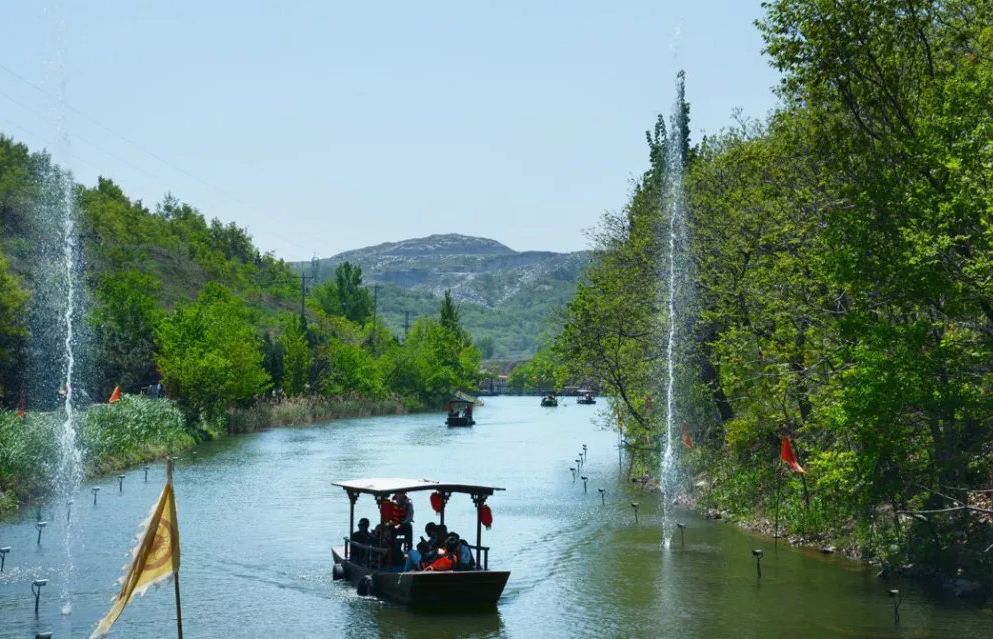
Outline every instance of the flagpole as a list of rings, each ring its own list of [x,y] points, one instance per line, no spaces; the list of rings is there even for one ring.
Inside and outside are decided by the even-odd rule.
[[[178,639],[183,639],[181,604],[179,577],[179,571],[178,568],[173,576],[176,608],[177,630]],[[167,482],[171,487],[173,484],[173,460],[170,456],[167,460]]]
[[[177,625],[177,629],[178,639],[183,639],[181,604],[179,580],[179,572],[177,571],[174,576],[174,585],[176,605]]]

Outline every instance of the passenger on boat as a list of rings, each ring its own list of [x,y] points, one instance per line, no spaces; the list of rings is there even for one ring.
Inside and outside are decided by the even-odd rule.
[[[456,565],[459,540],[453,536],[449,536],[446,540],[443,549],[440,550],[437,558],[429,565],[424,568],[425,571],[450,571],[454,569]]]
[[[394,495],[394,501],[392,522],[397,528],[397,535],[403,537],[405,548],[409,550],[412,545],[412,541],[413,531],[412,527],[414,512],[414,508],[412,503],[404,492],[399,492]]]
[[[350,534],[350,541],[365,545],[373,545],[374,539],[373,535],[369,531],[370,520],[366,518],[361,518],[358,523],[358,529]],[[349,558],[352,562],[361,565],[368,565],[369,551],[364,548],[358,548],[351,546]]]
[[[423,560],[438,546],[437,533],[438,525],[433,522],[428,522],[425,527],[426,540],[423,536],[419,543],[412,549],[408,552],[403,569],[404,573],[414,570],[420,570]]]
[[[452,532],[451,535],[457,539],[459,543],[457,551],[457,561],[455,570],[469,570],[475,567],[474,559],[469,544],[456,533]]]

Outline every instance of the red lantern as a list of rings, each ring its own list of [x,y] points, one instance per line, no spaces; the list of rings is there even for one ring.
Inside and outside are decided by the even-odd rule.
[[[394,517],[394,503],[388,500],[384,500],[379,503],[381,518],[381,523],[385,524],[391,522]]]
[[[493,520],[493,516],[490,507],[487,505],[482,505],[479,510],[479,517],[482,524],[489,530],[491,527]]]
[[[432,508],[436,513],[440,513],[443,508],[443,500],[442,496],[440,492],[434,491],[430,496],[430,503]]]

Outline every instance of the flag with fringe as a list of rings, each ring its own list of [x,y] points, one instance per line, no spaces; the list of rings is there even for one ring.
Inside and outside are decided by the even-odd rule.
[[[124,567],[127,573],[117,581],[121,586],[120,593],[114,597],[114,605],[92,633],[90,639],[104,636],[120,616],[127,604],[136,596],[143,596],[149,588],[177,575],[180,566],[179,535],[170,461],[167,481],[158,500],[151,510],[149,516],[142,524],[143,529],[137,537],[138,544],[133,550],[131,563]]]

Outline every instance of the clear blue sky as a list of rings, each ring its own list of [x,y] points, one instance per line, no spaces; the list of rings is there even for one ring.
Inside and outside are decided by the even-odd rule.
[[[670,111],[675,71],[685,67],[694,138],[726,127],[735,108],[760,118],[777,104],[771,90],[778,76],[761,54],[761,40],[751,22],[762,13],[758,0],[495,2],[395,2],[140,0],[3,0],[0,13],[0,130],[37,149],[48,148],[87,185],[103,174],[119,183],[129,195],[153,206],[168,191],[212,217],[246,226],[260,247],[288,259],[309,259],[371,244],[448,231],[490,237],[517,249],[575,250],[587,247],[583,229],[593,226],[604,210],[620,210],[647,160],[644,135],[658,113]],[[63,91],[66,109],[27,82],[55,95]]]

